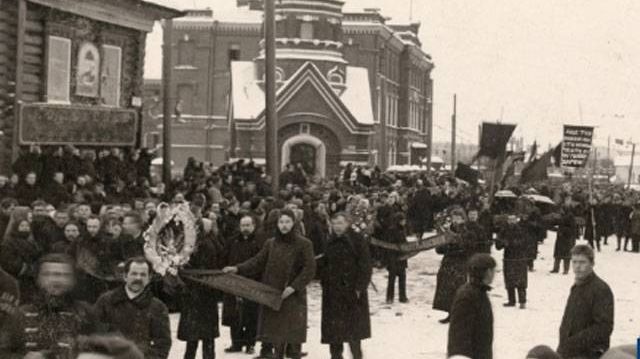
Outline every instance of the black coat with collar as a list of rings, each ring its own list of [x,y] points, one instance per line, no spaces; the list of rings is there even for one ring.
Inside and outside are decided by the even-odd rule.
[[[448,335],[447,356],[460,355],[475,359],[492,359],[493,327],[493,316],[491,304],[487,292],[492,288],[476,281],[472,281],[465,284],[458,289],[450,313],[450,323]]]
[[[557,352],[564,358],[580,357],[591,358],[598,358],[610,347],[610,338],[614,324],[614,296],[609,286],[593,272],[585,281],[573,285],[566,305],[560,328],[559,346]]]
[[[104,330],[111,333],[118,333],[127,339],[133,341],[143,353],[146,359],[164,359],[168,357],[171,346],[171,334],[168,309],[159,299],[155,298],[148,287],[141,295],[133,299],[129,298],[123,285],[102,295],[95,304],[95,309],[99,322],[104,325]]]

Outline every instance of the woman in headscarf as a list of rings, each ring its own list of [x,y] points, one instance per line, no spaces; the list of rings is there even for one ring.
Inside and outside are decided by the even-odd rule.
[[[306,341],[307,323],[307,310],[306,287],[314,277],[315,271],[315,263],[312,242],[297,234],[293,230],[296,218],[292,210],[284,209],[279,213],[276,233],[274,237],[267,240],[259,253],[254,257],[234,267],[227,267],[223,270],[228,273],[237,273],[247,276],[262,274],[262,283],[269,285],[282,291],[282,305],[279,311],[263,306],[259,321],[258,339],[264,342],[273,343],[276,349],[276,359],[283,359],[287,343],[291,349],[290,357],[296,359],[301,357],[301,344]]]

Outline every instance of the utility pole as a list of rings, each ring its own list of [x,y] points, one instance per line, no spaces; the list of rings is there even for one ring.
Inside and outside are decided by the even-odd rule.
[[[172,52],[172,37],[173,23],[171,19],[166,19],[163,23],[163,49],[162,76],[163,98],[163,142],[162,153],[163,157],[162,170],[162,176],[165,186],[169,187],[171,183],[171,146],[172,114],[171,102]]]
[[[635,156],[636,142],[632,143],[632,151],[629,170],[627,187],[630,188],[632,180],[633,173],[634,159]]]
[[[456,161],[456,127],[457,105],[457,96],[458,95],[454,94],[453,101],[453,112],[451,122],[452,120],[452,126],[451,149],[451,169],[452,173],[455,173]]]
[[[265,12],[264,16],[265,56],[265,93],[266,113],[265,136],[265,157],[267,174],[271,175],[272,183],[272,190],[275,195],[279,188],[279,183],[278,144],[277,131],[278,125],[276,108],[276,81],[275,83],[276,69],[275,12],[275,0],[265,0],[264,6]]]

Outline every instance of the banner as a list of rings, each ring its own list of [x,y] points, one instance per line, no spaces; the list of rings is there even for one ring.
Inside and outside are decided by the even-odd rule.
[[[185,270],[180,272],[180,276],[186,279],[191,280],[232,295],[241,297],[270,308],[277,311],[280,309],[282,302],[281,296],[282,292],[275,288],[239,275],[233,274],[226,274],[219,270]]]
[[[561,167],[572,167],[579,168],[585,166],[591,150],[594,128],[587,126],[576,126],[564,125],[564,132],[561,156]]]
[[[484,156],[492,159],[496,159],[505,155],[506,150],[506,146],[512,134],[516,127],[516,125],[509,124],[489,123],[483,123],[482,128],[479,153],[478,151],[476,157]]]
[[[452,233],[442,233],[437,235],[423,239],[417,241],[399,244],[391,243],[373,238],[370,239],[370,243],[375,246],[404,253],[414,253],[432,249],[439,246],[451,243],[457,240],[457,236]]]

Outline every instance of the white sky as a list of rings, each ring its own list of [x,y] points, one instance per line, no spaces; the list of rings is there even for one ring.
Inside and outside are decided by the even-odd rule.
[[[504,122],[518,123],[517,136],[524,136],[527,143],[537,140],[543,144],[560,141],[562,124],[596,125],[596,144],[606,145],[607,137],[640,140],[640,1],[634,0],[413,0],[413,20],[422,22],[421,35],[424,50],[431,55],[437,68],[433,71],[434,85],[434,141],[448,141],[453,93],[458,94],[458,141],[477,143],[477,127],[482,120],[494,121],[502,117]],[[346,8],[376,7],[396,22],[409,20],[411,0],[346,0]],[[227,11],[235,6],[236,0],[150,0],[180,9],[210,7],[215,11]],[[161,64],[161,30],[157,29],[149,38],[145,76],[159,79]]]

